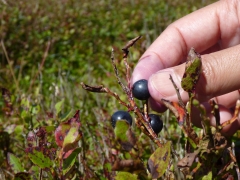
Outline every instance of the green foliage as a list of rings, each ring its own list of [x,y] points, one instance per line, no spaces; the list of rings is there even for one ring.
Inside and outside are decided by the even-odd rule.
[[[124,180],[128,179],[137,180],[137,175],[132,174],[127,172],[121,172],[117,173],[117,174],[115,178],[117,180]]]
[[[41,168],[49,168],[53,166],[53,164],[49,157],[46,156],[42,153],[44,152],[38,151],[34,149],[32,152],[28,153],[28,156],[29,158],[33,163]]]
[[[11,169],[12,169],[14,173],[16,173],[24,171],[24,169],[21,164],[20,160],[14,155],[12,153],[8,153],[8,163],[11,167]]]

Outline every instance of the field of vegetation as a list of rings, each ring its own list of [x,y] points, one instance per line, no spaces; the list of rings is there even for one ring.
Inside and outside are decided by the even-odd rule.
[[[120,1],[104,0],[95,1],[91,0],[51,0],[47,1],[33,0],[26,1],[0,0],[0,86],[1,90],[0,107],[0,179],[116,179],[135,179],[152,179],[143,173],[122,174],[112,169],[117,156],[123,159],[130,159],[132,154],[122,152],[115,137],[114,130],[111,125],[111,115],[118,110],[127,110],[113,98],[107,95],[88,92],[82,88],[81,82],[93,85],[98,85],[102,84],[118,94],[122,100],[127,101],[126,97],[116,80],[111,61],[111,50],[114,49],[116,62],[120,75],[125,72],[122,49],[128,41],[140,35],[143,37],[130,49],[128,60],[130,67],[133,69],[141,55],[146,49],[170,23],[195,10],[214,2],[213,0],[154,0],[150,1],[140,0],[124,0]],[[183,156],[185,140],[180,129],[168,110],[166,113],[160,115],[164,123],[164,129],[159,135],[160,139],[174,141],[174,148],[177,154]],[[150,156],[158,147],[134,125],[133,127],[140,145],[141,160],[145,166]],[[178,170],[172,170],[175,174],[170,179],[184,179]],[[64,137],[68,137],[63,142],[57,141]],[[120,172],[128,172],[123,167]],[[61,133],[56,135],[56,128]],[[166,179],[166,173],[161,179]],[[72,129],[73,126],[80,129]]]

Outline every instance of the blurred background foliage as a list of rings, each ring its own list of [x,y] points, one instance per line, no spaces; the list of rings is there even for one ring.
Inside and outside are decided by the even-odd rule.
[[[88,150],[86,154],[87,162],[90,168],[101,175],[102,161],[98,154],[105,154],[110,129],[110,116],[115,110],[120,109],[120,105],[113,99],[103,94],[86,93],[80,86],[80,82],[95,85],[103,84],[119,94],[123,98],[121,90],[115,80],[110,58],[113,47],[120,72],[124,72],[124,68],[121,62],[122,54],[121,49],[127,41],[142,34],[142,39],[131,49],[129,61],[132,69],[136,63],[139,57],[169,24],[187,14],[215,1],[211,0],[153,0],[149,1],[141,0],[124,0],[120,1],[108,0],[50,0],[46,1],[38,0],[17,0],[0,0],[0,38],[1,42],[0,55],[0,86],[8,89],[11,93],[11,99],[17,115],[24,111],[23,104],[24,98],[32,107],[36,107],[38,113],[34,114],[33,126],[37,127],[42,124],[54,124],[54,120],[48,116],[55,113],[54,105],[64,99],[62,116],[71,111],[81,110],[82,129]],[[29,127],[22,116],[8,117],[0,110],[0,124],[3,129],[12,124],[23,124],[25,131],[21,132],[18,141],[11,144],[13,153],[15,151],[14,147],[18,142],[18,146],[24,147],[24,137]],[[4,108],[4,100],[0,99],[0,109]]]
[[[83,108],[85,94],[79,86],[80,81],[95,84],[104,84],[110,86],[116,86],[112,72],[112,67],[110,62],[111,48],[114,47],[117,59],[122,60],[121,47],[129,40],[139,35],[143,36],[142,40],[131,53],[131,60],[132,64],[136,64],[137,60],[144,51],[171,22],[183,16],[212,2],[212,0],[205,0],[197,1],[189,0],[181,1],[177,0],[165,1],[154,0],[150,1],[136,0],[128,0],[118,1],[104,0],[94,1],[60,0],[40,1],[42,0],[16,1],[10,1],[2,0],[0,3],[0,38],[6,49],[0,48],[0,53],[1,57],[0,64],[0,85],[10,90],[15,95],[28,94],[41,95],[41,101],[45,100],[44,106],[49,108],[49,99],[54,105],[55,99],[65,98],[67,104],[75,108]],[[94,96],[87,100],[92,104],[90,101],[96,101]],[[59,94],[53,98],[54,92]],[[6,55],[9,57],[9,63],[7,60]],[[11,68],[15,74],[11,74]]]

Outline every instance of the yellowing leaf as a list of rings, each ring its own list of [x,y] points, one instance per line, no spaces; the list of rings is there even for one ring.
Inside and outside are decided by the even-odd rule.
[[[153,179],[155,179],[161,177],[165,172],[167,168],[170,161],[171,152],[170,151],[171,143],[169,140],[167,143],[162,146],[164,147],[160,147],[151,155],[149,161],[148,159],[148,164],[149,170],[151,174]]]
[[[196,84],[199,79],[201,70],[202,62],[201,63],[201,58],[200,54],[198,54],[192,47],[189,52],[186,64],[185,72],[183,76],[183,78],[181,84],[182,88],[186,91],[190,93],[192,93],[195,88]]]

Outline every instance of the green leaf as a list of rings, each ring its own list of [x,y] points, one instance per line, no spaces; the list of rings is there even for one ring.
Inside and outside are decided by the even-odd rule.
[[[192,47],[189,52],[187,60],[185,70],[185,74],[184,72],[183,78],[181,82],[181,85],[184,90],[190,93],[194,91],[197,82],[200,76],[201,68],[202,64],[201,59],[201,57]]]
[[[31,175],[32,179],[38,179],[39,178],[40,168],[37,166],[35,165],[31,167],[29,171],[29,172]]]
[[[162,146],[164,147],[160,147],[151,155],[149,160],[148,161],[148,166],[153,179],[155,179],[161,177],[165,172],[169,164],[171,154],[170,151],[171,143],[169,140],[167,143]]]
[[[81,135],[79,131],[80,126],[79,113],[79,109],[74,116],[67,121],[62,123],[56,128],[55,133],[55,140],[58,146],[66,148],[66,145],[71,145],[71,144],[76,142],[80,139]]]
[[[130,124],[125,120],[119,120],[116,122],[116,126],[114,130],[115,136],[115,137],[119,143],[120,143],[122,148],[127,151],[129,151],[133,148],[137,141],[135,136],[131,129]]]
[[[12,153],[8,153],[7,155],[7,159],[8,163],[11,167],[11,168],[14,172],[15,173],[21,172],[25,170],[24,169],[21,164],[20,160],[13,154]]]
[[[115,175],[115,180],[127,180],[125,179],[133,180],[137,180],[137,178],[138,180],[137,175],[131,173],[125,172],[118,172],[116,176]]]
[[[208,174],[202,177],[202,180],[212,180],[212,172],[211,170]]]
[[[55,129],[55,127],[53,126],[47,126],[43,127],[45,128],[47,133],[50,133],[54,131]]]
[[[52,167],[53,164],[49,157],[45,156],[41,151],[38,151],[34,149],[32,152],[28,153],[28,156],[33,163],[41,168],[48,168]]]
[[[81,149],[80,148],[76,148],[67,158],[63,160],[63,175],[64,175],[71,169],[74,164],[76,160],[77,155],[81,152]]]
[[[62,122],[63,122],[71,116],[72,116],[74,112],[71,108],[71,110],[67,112],[60,117],[61,121]]]
[[[40,105],[32,105],[31,108],[31,115],[35,115],[39,113],[40,111]]]
[[[78,128],[76,127],[71,127],[66,136],[64,139],[63,144],[63,149],[66,150],[66,147],[72,144],[74,145],[80,138],[81,137],[78,131]],[[68,147],[67,149],[69,149]]]
[[[56,103],[55,106],[56,114],[58,115],[61,110],[62,110],[62,106],[64,102],[64,99],[62,99],[62,100]]]
[[[15,136],[19,136],[22,135],[22,134],[24,127],[23,125],[17,125],[14,130]]]
[[[115,135],[116,139],[120,140],[124,142],[124,141],[128,141],[128,139],[126,135],[126,133],[128,130],[130,126],[128,122],[125,120],[119,120],[116,122],[116,126],[114,130]]]

